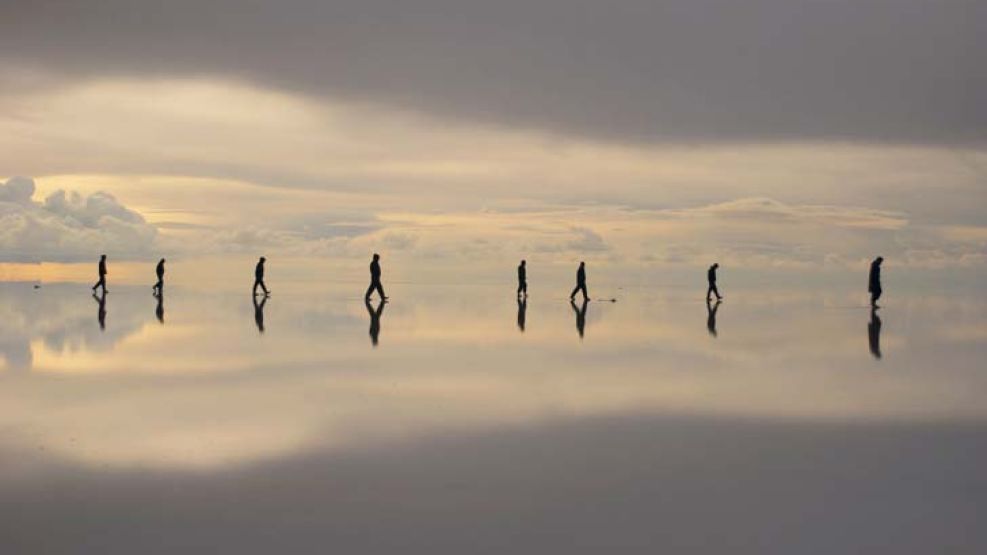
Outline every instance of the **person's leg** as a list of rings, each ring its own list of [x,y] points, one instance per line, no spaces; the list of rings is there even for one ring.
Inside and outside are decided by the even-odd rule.
[[[257,292],[258,284],[259,286],[260,281],[259,279],[255,279],[252,290],[253,295],[256,296]]]
[[[711,286],[713,292],[718,300],[722,298],[720,294],[716,285],[715,284]]]
[[[522,292],[525,297],[527,296],[527,285],[526,281],[522,283]]]
[[[575,288],[572,291],[570,295],[570,300],[574,299],[576,293],[580,291],[581,286],[577,284]]]
[[[714,287],[711,283],[708,287],[706,297],[707,301],[709,301],[711,297],[711,295],[714,289]]]
[[[589,300],[587,287],[585,283],[580,285],[580,289],[581,289],[584,301],[588,301]]]
[[[376,289],[381,299],[381,300],[385,300],[387,298],[381,283],[380,281],[377,281],[375,285],[376,285]]]
[[[270,293],[269,292],[267,288],[266,285],[262,279],[260,282],[260,285],[263,291],[265,296],[266,296]]]
[[[366,291],[365,296],[365,300],[369,300],[372,294],[376,287],[375,286],[376,284],[372,281]]]

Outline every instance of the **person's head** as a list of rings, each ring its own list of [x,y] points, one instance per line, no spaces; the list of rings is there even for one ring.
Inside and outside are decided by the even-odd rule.
[[[875,260],[875,263],[879,265],[883,263],[883,259],[884,260],[882,256],[878,256]]]
[[[159,263],[163,263],[162,264],[166,262],[165,258],[161,258],[163,259],[160,259]]]
[[[259,258],[259,262],[261,263],[265,263],[266,262],[266,258],[262,256],[262,257]]]
[[[579,267],[583,267],[585,266],[585,262],[584,261],[580,261]]]
[[[379,260],[380,256],[378,253],[374,253],[373,256],[373,260],[375,261]]]
[[[719,266],[718,262],[714,262],[712,266],[713,269],[717,269]]]
[[[526,265],[526,260],[522,259],[520,263],[522,267]]]
[[[100,258],[101,260],[105,260],[107,256],[106,254],[101,254]]]

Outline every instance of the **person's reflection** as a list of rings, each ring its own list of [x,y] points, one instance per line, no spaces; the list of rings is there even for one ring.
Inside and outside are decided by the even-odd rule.
[[[264,325],[264,312],[263,314],[264,307],[269,297],[265,295],[261,297],[259,303],[257,296],[253,296],[253,301],[255,312],[255,320],[259,333],[263,334],[265,330]]]
[[[517,301],[518,306],[517,321],[517,325],[522,334],[525,330],[526,312],[527,297],[519,297]]]
[[[164,322],[163,291],[156,295],[157,303],[155,311],[155,315],[159,323],[163,324]]]
[[[98,321],[101,331],[105,329],[106,307],[106,293],[104,290],[100,296],[95,293],[93,293],[93,298],[98,304]]]
[[[868,324],[868,333],[870,352],[877,359],[881,359],[882,356],[880,348],[880,337],[882,322],[877,314],[876,307],[872,307],[870,314],[870,321]]]
[[[387,302],[382,299],[379,301],[376,310],[372,305],[368,297],[365,300],[365,306],[370,317],[370,322],[369,333],[373,347],[378,345],[381,322],[380,322],[384,307]]]
[[[573,310],[576,315],[576,322],[577,330],[581,339],[584,337],[585,321],[588,304],[588,299],[584,298],[580,306],[577,306],[574,300],[569,300]]]
[[[707,328],[709,333],[713,338],[717,337],[716,322],[716,314],[721,303],[718,299],[715,303],[711,303],[711,301],[708,297],[706,301],[707,305],[707,311],[708,315],[707,322]]]

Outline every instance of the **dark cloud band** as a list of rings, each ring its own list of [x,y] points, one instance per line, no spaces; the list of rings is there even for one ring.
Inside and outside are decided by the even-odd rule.
[[[847,140],[890,143],[987,144],[987,76],[980,56],[987,48],[987,3],[975,0],[838,0],[793,2],[789,0],[696,0],[597,2],[562,0],[512,0],[466,3],[457,0],[325,2],[310,0],[263,2],[174,0],[169,2],[61,2],[13,0],[0,6],[0,60],[13,65],[40,66],[65,77],[211,75],[246,79],[264,86],[312,94],[376,102],[457,118],[628,142]]]

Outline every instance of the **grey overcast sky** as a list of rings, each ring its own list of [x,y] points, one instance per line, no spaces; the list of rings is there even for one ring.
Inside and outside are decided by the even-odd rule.
[[[503,0],[491,3],[450,0],[390,1],[153,1],[116,0],[85,2],[7,0],[0,9],[0,55],[6,63],[42,67],[56,77],[222,75],[246,79],[264,87],[377,102],[458,118],[547,129],[623,141],[716,141],[810,139],[844,139],[898,143],[983,143],[987,137],[987,77],[982,58],[987,48],[987,2],[972,0],[624,0],[613,2],[573,0]]]

